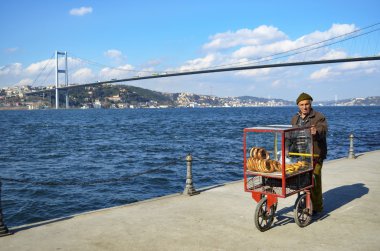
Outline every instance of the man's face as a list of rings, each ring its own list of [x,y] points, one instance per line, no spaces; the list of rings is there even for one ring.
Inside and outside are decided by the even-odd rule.
[[[311,109],[311,101],[309,100],[303,100],[298,103],[299,111],[300,109],[301,114],[305,116],[309,114]]]

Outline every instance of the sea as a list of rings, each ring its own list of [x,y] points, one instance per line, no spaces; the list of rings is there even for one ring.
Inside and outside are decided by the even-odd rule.
[[[297,106],[291,107],[212,108],[128,109],[40,110],[0,111],[0,159],[1,203],[5,225],[12,227],[69,216],[75,214],[127,204],[148,199],[183,192],[186,178],[186,155],[192,154],[193,185],[197,189],[243,179],[243,128],[279,124],[289,124],[291,116],[297,112]],[[380,149],[380,106],[368,106],[366,107],[318,107],[314,108],[326,116],[329,124],[328,141],[328,160],[348,157],[349,149],[349,135],[354,134],[354,150],[356,154]]]

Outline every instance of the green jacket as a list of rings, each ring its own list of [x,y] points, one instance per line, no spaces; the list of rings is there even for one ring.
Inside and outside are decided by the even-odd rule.
[[[321,160],[325,159],[327,155],[327,143],[326,138],[328,130],[327,120],[323,114],[312,109],[311,108],[310,114],[303,119],[306,121],[305,126],[310,126],[314,125],[316,127],[317,131],[316,135],[313,136],[313,140],[314,154],[319,154]],[[291,125],[296,127],[298,123],[297,123],[300,118],[300,113],[298,113],[292,117],[291,121]]]

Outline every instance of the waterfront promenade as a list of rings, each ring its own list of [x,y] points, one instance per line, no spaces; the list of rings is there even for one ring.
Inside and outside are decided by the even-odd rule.
[[[325,215],[304,228],[298,227],[293,218],[293,207],[296,195],[280,200],[273,227],[267,231],[262,233],[255,228],[253,216],[256,204],[249,194],[243,191],[243,182],[239,181],[201,190],[201,194],[190,197],[178,194],[118,207],[77,215],[70,217],[13,228],[15,234],[0,238],[0,250],[169,250],[367,250],[379,250],[380,244],[380,181],[380,150],[357,155],[357,159],[341,159],[325,162],[323,169],[323,186],[325,206]]]

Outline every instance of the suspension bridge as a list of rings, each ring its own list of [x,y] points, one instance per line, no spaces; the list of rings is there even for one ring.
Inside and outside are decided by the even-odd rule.
[[[59,109],[59,92],[63,92],[66,97],[66,108],[69,108],[69,92],[74,89],[107,84],[121,83],[133,81],[138,81],[150,79],[165,78],[182,76],[224,72],[251,70],[270,68],[289,67],[313,65],[330,64],[367,61],[376,61],[380,60],[380,22],[379,23],[325,40],[315,43],[309,44],[290,50],[255,59],[249,59],[244,62],[239,62],[204,68],[182,71],[164,71],[160,72],[140,71],[141,75],[122,78],[75,84],[69,84],[68,65],[67,58],[68,52],[55,51],[55,87],[53,88],[35,91],[27,93],[26,95],[45,95],[45,93],[55,94],[55,108]],[[335,48],[346,51],[351,50],[351,53],[346,53],[347,57],[330,59],[321,57],[319,60],[306,60],[312,58],[322,50],[325,52]],[[360,53],[353,49],[352,41],[356,41],[356,47],[362,47],[364,43],[368,54],[359,57]],[[64,74],[64,84],[59,84],[59,74]],[[367,40],[358,42],[357,41],[364,38]],[[64,63],[58,61],[63,57]],[[125,70],[131,72],[138,72],[135,70]],[[347,46],[348,41],[351,45]],[[121,69],[114,68],[116,71]]]

